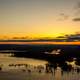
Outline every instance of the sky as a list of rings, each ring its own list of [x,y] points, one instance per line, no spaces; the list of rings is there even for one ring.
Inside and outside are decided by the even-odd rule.
[[[52,38],[55,37],[62,35],[75,33],[76,32],[80,32],[80,0],[0,0],[0,38],[12,38],[16,36],[17,37],[33,38],[50,37]]]

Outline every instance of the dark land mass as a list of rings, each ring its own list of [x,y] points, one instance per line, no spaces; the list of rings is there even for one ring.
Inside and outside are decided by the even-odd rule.
[[[80,45],[55,45],[51,44],[53,45],[49,44],[42,44],[44,45],[40,44],[42,45],[38,44],[24,44],[26,45],[22,44],[24,45],[20,44],[0,44],[0,52],[4,54],[7,53],[13,53],[13,57],[17,57],[32,58],[44,60],[46,60],[51,64],[48,64],[48,66],[56,68],[58,63],[58,67],[59,65],[64,71],[69,70],[71,70],[72,66],[70,65],[68,65],[64,62],[69,61],[69,62],[73,61],[73,58],[76,58],[76,65],[80,65]],[[44,52],[49,52],[49,53],[53,51],[54,50],[58,50],[56,49],[61,49],[61,50],[60,54],[56,55],[57,54],[47,54]]]
[[[47,60],[50,61],[48,60],[53,61],[63,61],[64,59],[68,59],[66,60],[73,58],[74,57],[79,59],[80,57],[80,45],[54,45],[44,44],[42,45],[38,44],[40,45],[36,44],[31,44],[33,45],[29,44],[31,45],[27,44],[24,45],[20,44],[0,44],[0,51],[5,50],[13,50],[12,54],[13,52],[14,54],[14,56],[19,57],[24,57],[35,58]],[[51,54],[45,54],[45,52],[51,52],[53,50],[58,50],[56,49],[61,49],[61,51],[59,55],[53,54],[55,55]],[[5,53],[4,51],[3,53]]]

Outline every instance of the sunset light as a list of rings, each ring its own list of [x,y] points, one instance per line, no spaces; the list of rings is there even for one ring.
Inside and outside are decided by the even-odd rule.
[[[79,0],[69,0],[71,1],[63,0],[0,0],[0,13],[1,11],[0,16],[0,39],[13,39],[15,37],[20,37],[32,39],[33,38],[46,38],[44,37],[53,38],[61,35],[72,34],[78,31],[79,33],[80,31],[80,21],[79,19],[75,20],[75,18],[79,18],[80,17],[79,12],[80,6],[77,5],[79,4],[77,4]],[[76,7],[76,11],[75,9]]]

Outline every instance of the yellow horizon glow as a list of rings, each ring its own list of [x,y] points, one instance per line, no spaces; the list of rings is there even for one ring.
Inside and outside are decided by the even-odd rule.
[[[22,33],[12,34],[14,33],[10,34],[8,34],[0,35],[0,39],[14,39],[15,37],[21,39],[19,38],[32,39],[45,39],[45,38],[49,39],[53,39],[59,36],[63,36],[67,34],[69,35],[72,34],[76,34],[73,32],[69,32],[71,33],[59,33],[51,34],[53,33],[49,34],[48,33],[42,34],[38,33],[37,35],[37,33],[33,34],[29,33],[30,34]]]
[[[38,1],[34,0],[19,0],[21,1],[17,0],[0,0],[0,13],[1,11],[0,16],[0,39],[13,39],[15,37],[24,37],[33,39],[36,38],[34,39],[41,38],[45,38],[45,37],[49,38],[53,38],[58,36],[62,36],[66,34],[72,34],[78,31],[80,31],[80,21],[74,21],[75,17],[76,18],[80,16],[75,15],[74,16],[75,12],[73,9],[73,5],[76,3],[75,0],[70,0],[71,1],[65,0],[67,1],[63,0],[55,0],[57,1],[53,0],[36,0]],[[76,0],[77,1],[79,0]]]
[[[45,38],[54,38],[60,35],[56,34],[58,35],[48,34],[36,34],[38,35],[34,34],[27,34],[29,35],[23,34],[9,34],[7,35],[0,35],[0,39],[13,39],[14,37],[19,38],[23,37],[26,38],[36,39]]]

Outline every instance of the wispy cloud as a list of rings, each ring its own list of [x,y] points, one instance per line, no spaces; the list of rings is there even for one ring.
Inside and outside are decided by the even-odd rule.
[[[73,12],[74,15],[72,21],[77,22],[79,22],[80,20],[80,1],[76,2],[76,4],[74,6],[74,14]]]
[[[80,2],[77,2],[76,7],[76,9],[80,9]]]
[[[69,19],[69,15],[68,15],[63,12],[64,13],[60,13],[59,16],[58,20],[62,21],[67,20]]]
[[[74,4],[75,15],[76,15],[80,14],[80,2],[76,2],[75,6]]]
[[[75,32],[77,33],[65,35],[66,38],[69,39],[80,39],[80,32]]]
[[[79,22],[80,21],[80,17],[72,19],[74,21]]]

